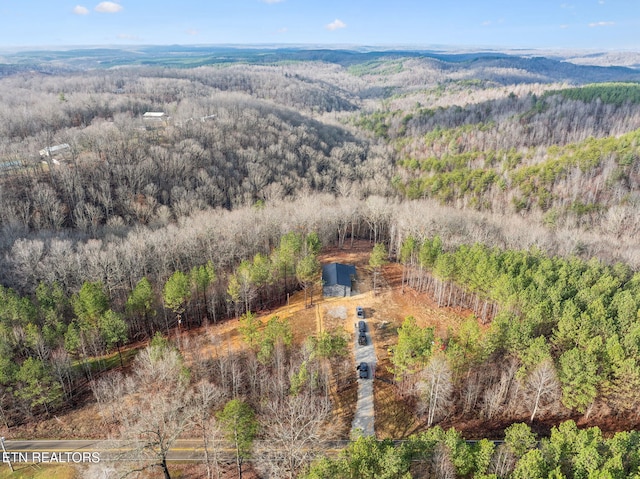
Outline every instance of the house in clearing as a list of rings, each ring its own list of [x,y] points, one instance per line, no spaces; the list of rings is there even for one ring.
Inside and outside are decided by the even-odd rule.
[[[322,276],[323,286],[323,295],[326,296],[338,297],[351,296],[352,290],[352,285],[355,280],[356,273],[356,269],[354,265],[348,265],[337,263],[332,263],[323,266]]]
[[[151,130],[155,129],[164,128],[169,124],[169,118],[167,114],[163,112],[147,112],[143,114],[143,121],[145,128]]]

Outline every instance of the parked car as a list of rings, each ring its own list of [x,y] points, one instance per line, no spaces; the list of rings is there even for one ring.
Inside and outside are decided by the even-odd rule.
[[[366,325],[365,321],[362,321],[362,320],[358,322],[358,330],[361,334],[362,333],[366,332]]]
[[[364,319],[365,317],[364,308],[360,306],[356,307],[356,314],[358,319]]]
[[[365,362],[361,362],[356,368],[359,372],[359,378],[362,379],[368,379],[369,375],[369,368],[367,363]]]
[[[365,333],[361,331],[358,337],[358,344],[362,346],[363,345],[367,345],[367,338]]]

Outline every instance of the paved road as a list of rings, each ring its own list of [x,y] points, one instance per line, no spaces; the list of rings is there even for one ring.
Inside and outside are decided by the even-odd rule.
[[[91,462],[86,454],[99,453],[100,460],[107,460],[129,450],[125,441],[78,440],[5,440],[5,447],[8,455],[8,459],[12,462]],[[202,440],[177,440],[168,455],[168,459],[178,461],[201,460],[203,457]],[[0,459],[5,459],[0,462],[6,462],[7,456],[1,456]]]
[[[0,448],[0,465],[8,460],[15,464],[30,462],[65,462],[69,463],[88,462],[93,462],[91,454],[99,453],[100,462],[116,458],[130,449],[125,441],[79,440],[5,440],[6,456]],[[204,461],[204,453],[201,439],[178,439],[168,454],[168,461],[199,462]],[[341,441],[335,440],[316,445],[328,454],[336,454],[347,445],[348,441]],[[234,459],[234,450],[218,447],[218,454],[229,460]],[[259,441],[255,441],[258,447]],[[212,449],[216,446],[211,444]]]
[[[352,433],[359,429],[364,436],[374,436],[374,410],[373,387],[376,362],[375,352],[370,331],[371,322],[366,319],[367,327],[367,346],[362,346],[358,345],[358,335],[357,322],[354,328],[355,362],[356,366],[361,362],[366,362],[369,367],[369,379],[358,379],[358,397],[355,416],[352,425]],[[354,365],[354,374],[358,374]]]

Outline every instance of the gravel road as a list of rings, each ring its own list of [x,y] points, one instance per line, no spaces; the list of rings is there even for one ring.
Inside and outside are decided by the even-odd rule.
[[[354,369],[354,373],[358,378],[358,372],[355,367],[362,362],[366,362],[369,367],[369,375],[368,379],[358,379],[358,397],[355,415],[352,425],[352,435],[359,429],[361,434],[365,436],[371,436],[375,435],[374,426],[374,410],[373,387],[376,363],[375,352],[370,331],[370,322],[367,320],[367,345],[362,346],[358,345],[358,334],[357,322],[354,326],[355,361]]]

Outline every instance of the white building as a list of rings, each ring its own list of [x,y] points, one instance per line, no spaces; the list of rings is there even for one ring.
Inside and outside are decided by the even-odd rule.
[[[146,112],[143,116],[143,121],[146,128],[150,129],[159,128],[165,128],[168,124],[169,118],[167,114],[163,112]]]

